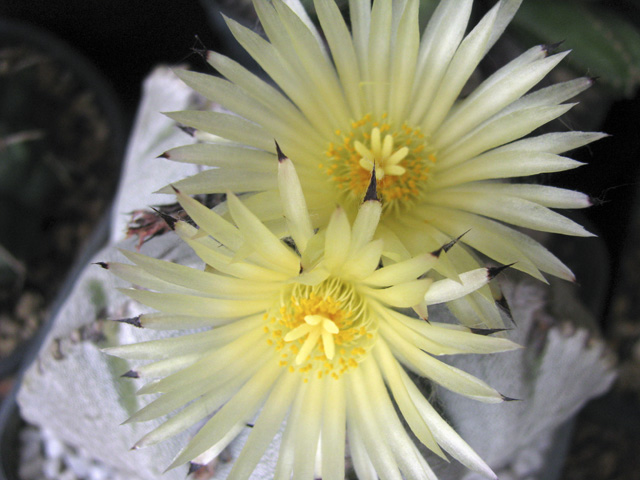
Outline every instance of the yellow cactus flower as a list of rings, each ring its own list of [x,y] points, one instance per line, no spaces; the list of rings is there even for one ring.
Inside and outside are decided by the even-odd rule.
[[[506,179],[575,168],[581,163],[559,155],[601,138],[602,134],[577,131],[550,133],[522,139],[534,130],[568,111],[574,104],[565,102],[591,85],[592,79],[580,78],[530,92],[568,53],[551,54],[546,46],[533,47],[488,77],[470,94],[460,99],[461,91],[484,56],[495,43],[517,10],[520,0],[501,0],[466,34],[473,0],[442,0],[421,36],[418,24],[418,0],[349,1],[350,30],[333,0],[314,0],[322,36],[301,9],[292,9],[282,0],[255,0],[254,5],[268,39],[228,19],[230,31],[270,78],[274,86],[221,54],[208,51],[207,60],[224,77],[177,71],[186,84],[233,113],[193,111],[172,112],[168,116],[192,128],[204,143],[174,149],[163,154],[168,159],[215,167],[175,184],[183,193],[247,192],[245,204],[278,233],[284,222],[277,197],[273,139],[277,140],[296,165],[315,228],[327,224],[337,203],[354,219],[374,166],[377,173],[377,189],[383,204],[377,238],[385,239],[390,260],[399,261],[432,250],[467,231],[461,246],[442,258],[435,268],[444,277],[456,279],[458,274],[481,265],[476,252],[544,280],[543,272],[573,281],[573,273],[542,245],[508,225],[569,235],[588,236],[586,229],[552,210],[589,207],[590,199],[582,193],[535,184],[509,183]],[[486,288],[448,305],[468,325],[502,326],[501,317]]]
[[[252,429],[228,479],[248,479],[284,422],[285,426],[273,478],[343,480],[347,448],[357,474],[366,479],[371,471],[384,478],[434,479],[434,474],[410,437],[407,428],[425,446],[444,458],[443,450],[473,470],[495,479],[493,472],[436,412],[409,376],[404,368],[462,395],[484,402],[497,403],[508,399],[481,380],[434,358],[439,355],[496,353],[519,348],[512,341],[491,336],[492,331],[427,321],[427,305],[456,299],[487,284],[502,268],[481,268],[462,273],[457,281],[446,279],[433,280],[426,275],[438,262],[442,251],[459,247],[451,245],[382,267],[380,262],[388,246],[374,236],[384,209],[377,196],[374,166],[369,187],[352,223],[344,207],[334,207],[326,228],[315,231],[293,163],[280,153],[276,178],[290,238],[279,238],[232,193],[228,193],[229,221],[178,190],[177,198],[199,229],[182,220],[171,225],[206,265],[203,271],[130,252],[122,252],[134,265],[115,262],[101,265],[117,276],[142,288],[124,289],[131,298],[160,311],[125,320],[139,327],[166,330],[201,329],[196,333],[106,349],[109,354],[132,360],[152,361],[133,368],[126,376],[150,380],[139,392],[163,394],[128,419],[137,422],[163,416],[185,407],[141,439],[135,447],[153,445],[208,419],[171,465],[207,463],[245,429]],[[411,307],[423,318],[406,315]]]

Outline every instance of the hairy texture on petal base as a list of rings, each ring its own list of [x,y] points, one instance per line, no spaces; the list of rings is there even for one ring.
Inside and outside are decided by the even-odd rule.
[[[384,208],[377,198],[375,168],[367,195],[351,221],[343,207],[334,209],[326,228],[314,231],[294,164],[279,151],[277,182],[291,237],[281,240],[231,192],[227,192],[230,222],[178,190],[177,198],[199,229],[179,220],[174,229],[207,265],[203,271],[123,251],[133,265],[121,263],[103,264],[109,271],[139,288],[125,290],[132,298],[160,311],[123,321],[136,327],[181,330],[208,327],[198,333],[106,349],[107,353],[127,359],[151,361],[126,372],[125,377],[151,380],[138,393],[161,395],[132,416],[128,422],[150,420],[183,408],[136,443],[136,447],[151,445],[182,432],[204,419],[208,420],[171,465],[208,463],[249,424],[254,425],[228,479],[248,479],[278,430],[286,423],[274,478],[344,479],[346,439],[357,471],[367,467],[382,478],[430,479],[435,478],[397,413],[394,402],[413,436],[442,458],[445,451],[469,468],[495,479],[493,472],[435,411],[407,375],[405,368],[460,394],[483,402],[498,403],[507,398],[479,379],[434,358],[440,355],[497,353],[518,348],[514,342],[459,325],[440,325],[426,321],[426,305],[456,299],[488,284],[498,270],[481,268],[460,274],[459,282],[448,279],[433,280],[426,275],[439,264],[443,250],[459,248],[451,245],[386,266],[380,266],[385,241],[374,237]],[[419,319],[399,311],[412,307],[424,317]]]
[[[505,182],[512,178],[571,169],[582,164],[560,155],[603,137],[600,133],[565,132],[520,139],[572,107],[565,102],[590,86],[592,79],[582,78],[528,93],[567,53],[551,55],[546,45],[532,48],[494,73],[464,99],[459,98],[462,88],[516,12],[521,0],[502,0],[474,26],[468,25],[473,0],[442,0],[422,36],[418,29],[418,0],[399,2],[350,0],[351,32],[333,0],[314,0],[323,35],[280,0],[254,0],[267,39],[228,19],[230,31],[279,88],[272,86],[225,56],[209,51],[207,60],[224,78],[184,71],[176,72],[189,86],[243,118],[208,112],[175,112],[168,115],[181,123],[222,137],[221,143],[198,144],[168,151],[166,158],[216,167],[175,184],[186,193],[215,193],[228,189],[253,195],[246,203],[275,229],[283,216],[273,208],[275,177],[268,174],[273,165],[263,157],[276,155],[271,139],[275,137],[296,165],[315,228],[327,224],[334,204],[341,204],[351,220],[367,188],[372,169],[376,168],[377,190],[383,206],[378,237],[386,239],[385,261],[397,261],[432,250],[467,231],[462,243],[435,267],[440,275],[457,280],[457,274],[480,266],[475,251],[543,280],[543,272],[573,281],[572,271],[540,244],[508,225],[578,236],[591,234],[549,208],[582,208],[591,205],[588,197],[582,193],[527,184],[510,188]],[[486,287],[448,306],[469,326],[501,327],[503,323],[493,300],[499,293]],[[328,45],[318,42],[324,36]]]

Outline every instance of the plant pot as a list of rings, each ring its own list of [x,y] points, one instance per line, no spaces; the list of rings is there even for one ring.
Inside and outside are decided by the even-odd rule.
[[[11,68],[31,68],[27,65],[12,64],[10,60],[23,61],[25,57],[11,57],[13,51],[37,52],[37,58],[46,63],[49,72],[60,73],[62,79],[67,81],[70,89],[85,105],[100,123],[101,130],[95,135],[101,142],[85,144],[87,153],[96,146],[95,158],[105,173],[98,176],[100,201],[95,202],[88,221],[84,216],[90,213],[79,210],[73,212],[84,224],[73,232],[71,251],[64,255],[64,264],[51,282],[51,297],[45,297],[48,304],[48,319],[53,317],[67,295],[76,277],[93,253],[106,242],[108,235],[108,216],[105,212],[110,204],[119,174],[121,160],[125,147],[127,126],[119,106],[119,100],[102,76],[89,62],[65,43],[45,32],[28,25],[0,19],[0,53],[8,54],[0,64],[3,75]],[[24,367],[32,361],[47,333],[51,323],[45,321],[34,336],[18,344],[12,353],[0,358],[0,380],[15,374],[12,390],[2,402],[0,410],[0,480],[18,480],[19,432],[22,424],[16,401],[16,394]],[[77,181],[83,181],[83,170],[74,171],[74,164],[68,172],[70,181],[66,190],[59,185],[47,186],[47,170],[35,170],[32,164],[25,170],[26,176],[17,180],[16,189],[3,200],[27,190],[31,184],[36,183],[32,193],[43,195],[31,202],[28,209],[16,208],[9,220],[0,213],[0,221],[13,227],[19,220],[18,227],[9,229],[13,235],[25,234],[26,239],[17,236],[12,240],[17,244],[33,240],[43,243],[54,242],[41,233],[19,225],[34,225],[47,228],[50,234],[61,220],[50,214],[48,208],[52,202],[64,203],[73,194],[78,192]],[[60,118],[60,123],[69,118],[78,124],[70,124],[68,131],[73,134],[76,127],[82,136],[68,139],[71,145],[75,141],[81,145],[95,130],[86,131],[93,125],[83,125],[83,116]],[[45,99],[40,102],[30,95],[26,107],[35,110],[34,118],[48,109],[55,113],[58,104],[46,105]],[[1,288],[12,295],[20,295],[22,285],[11,285]],[[35,140],[57,141],[51,130],[45,132]],[[87,240],[81,233],[92,228],[93,232]],[[12,101],[11,94],[5,91],[4,101]],[[19,111],[22,105],[12,105],[11,112]],[[14,128],[30,130],[25,123]],[[34,222],[29,216],[43,215]],[[0,117],[11,126],[11,118]],[[60,112],[61,117],[67,112],[64,108]],[[33,128],[44,130],[42,125]],[[94,168],[87,164],[82,168]],[[15,102],[20,100],[17,92]],[[3,116],[8,109],[2,109]],[[84,199],[75,202],[83,203]]]
[[[98,71],[85,59],[60,40],[30,26],[0,19],[0,174],[0,221],[5,227],[0,235],[0,311],[7,313],[6,321],[12,320],[15,326],[18,300],[27,287],[46,303],[51,302],[86,235],[93,228],[113,196],[126,140],[126,127],[116,96]],[[0,352],[0,379],[17,370],[29,342],[25,342],[15,347],[6,344]],[[14,344],[28,336],[21,327]],[[43,305],[35,305],[27,311],[43,312]],[[34,331],[36,321],[31,321],[30,330]]]

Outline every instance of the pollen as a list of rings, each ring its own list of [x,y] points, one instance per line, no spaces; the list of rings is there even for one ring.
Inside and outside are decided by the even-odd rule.
[[[368,187],[374,166],[376,170],[377,190],[381,198],[385,211],[406,209],[418,202],[427,190],[430,177],[429,170],[436,161],[436,153],[430,148],[428,139],[421,131],[406,124],[394,125],[387,123],[387,115],[383,114],[380,120],[374,120],[370,113],[359,120],[351,122],[351,131],[335,131],[337,139],[327,146],[326,156],[330,160],[318,167],[327,174],[347,201],[356,205],[361,201]]]
[[[314,286],[297,285],[293,287],[291,296],[282,296],[288,300],[273,308],[267,320],[270,323],[276,322],[277,326],[269,330],[268,343],[280,351],[280,365],[286,367],[289,372],[301,372],[305,377],[312,375],[316,378],[322,375],[338,378],[349,370],[356,367],[367,356],[375,337],[376,327],[372,325],[363,300],[352,286],[338,278],[330,278]]]

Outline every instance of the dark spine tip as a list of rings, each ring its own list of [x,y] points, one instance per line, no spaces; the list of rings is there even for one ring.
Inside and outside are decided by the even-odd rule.
[[[561,40],[561,41],[549,44],[546,44],[542,45],[542,49],[546,52],[547,55],[553,54],[565,41],[566,40]]]
[[[501,395],[501,399],[506,402],[517,402],[522,400],[520,399],[515,398],[504,396],[506,395],[499,394]]]
[[[97,265],[104,269],[108,270],[109,268],[109,264],[105,262],[95,262],[94,265]]]
[[[511,309],[506,299],[506,297],[502,296],[500,298],[496,300],[496,303],[502,311],[506,312],[505,313],[514,325],[516,325],[515,321],[513,317]]]
[[[117,322],[124,323],[135,326],[135,327],[139,328],[143,328],[140,319],[140,315],[135,317],[120,319],[116,319],[115,321]]]
[[[187,475],[190,475],[196,472],[204,467],[205,465],[200,464],[192,462],[189,462],[189,467]]]
[[[178,128],[189,135],[190,136],[194,137],[197,130],[195,128],[182,125],[178,125]]]
[[[250,423],[249,423],[244,424],[249,428],[254,428],[254,424]]]
[[[181,193],[179,189],[178,189],[172,184],[170,184],[170,187],[173,189],[174,193],[178,194]]]
[[[470,328],[470,332],[476,334],[486,336],[496,333],[508,330],[504,328],[485,329],[479,328]]]
[[[489,280],[491,280],[508,268],[509,268],[515,264],[515,262],[510,264],[497,267],[490,267],[487,269]]]
[[[278,161],[281,163],[285,161],[288,157],[283,153],[277,141],[275,141],[276,151],[278,157]]]
[[[192,52],[193,52],[199,55],[204,59],[206,60],[207,58],[207,54],[208,50],[198,35],[194,35],[194,43],[192,47],[191,48]]]
[[[170,159],[170,155],[168,151],[159,155],[155,158],[159,158]]]
[[[374,164],[371,177],[364,199],[363,203],[371,200],[378,201],[377,190],[377,186],[376,171],[375,164]]]
[[[175,225],[178,221],[173,217],[158,210],[158,209],[151,207],[154,212],[156,212],[157,215],[162,218],[171,230],[175,230]]]
[[[443,253],[441,252],[448,252],[451,248],[457,244],[460,239],[470,231],[471,230],[467,230],[456,238],[449,242],[444,245],[438,249],[430,253],[435,256],[438,257]]]
[[[125,373],[121,375],[121,378],[140,378],[139,373],[133,370],[130,370]]]

